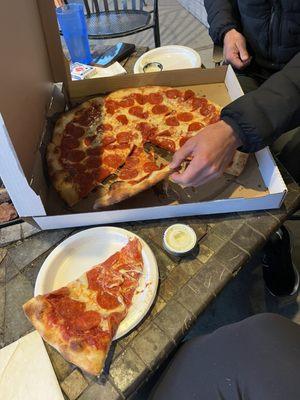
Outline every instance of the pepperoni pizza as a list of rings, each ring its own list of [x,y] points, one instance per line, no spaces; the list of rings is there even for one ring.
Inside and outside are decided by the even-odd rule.
[[[143,271],[143,261],[141,251],[141,242],[135,237],[124,247],[105,261],[95,266],[76,280],[59,289],[44,295],[36,296],[22,306],[26,315],[43,338],[47,342],[57,349],[65,358],[90,374],[99,375],[102,370],[111,343],[120,323],[126,316],[139,283],[139,279]]]
[[[49,168],[49,174],[57,190],[65,201],[71,206],[75,204],[96,188],[98,197],[93,208],[100,208],[119,202],[148,188],[167,177],[171,172],[167,161],[159,156],[157,149],[161,148],[172,154],[177,150],[190,138],[198,133],[202,128],[219,120],[220,116],[220,107],[205,97],[197,95],[194,91],[168,87],[151,86],[146,87],[123,89],[113,92],[104,98],[97,98],[87,101],[77,108],[63,115],[56,124],[52,141],[48,147],[47,157]],[[234,175],[239,175],[245,164],[247,156],[237,151],[231,166],[225,171]],[[152,151],[146,150],[145,143],[153,146]]]

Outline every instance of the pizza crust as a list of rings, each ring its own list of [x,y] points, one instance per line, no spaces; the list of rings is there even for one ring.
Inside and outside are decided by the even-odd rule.
[[[106,356],[106,352],[103,350],[94,348],[85,344],[81,344],[79,340],[68,343],[64,340],[59,329],[50,326],[47,322],[47,314],[48,304],[44,301],[42,296],[38,296],[33,298],[23,305],[23,309],[27,317],[43,338],[48,343],[52,346],[68,361],[76,365],[88,373],[94,375],[99,375],[103,368]]]
[[[125,181],[117,181],[112,184],[109,188],[107,192],[100,191],[99,197],[97,199],[94,204],[94,209],[96,210],[100,208],[106,207],[122,201],[139,193],[151,187],[169,176],[173,171],[167,166],[160,170],[152,172],[149,177],[134,185],[130,185]]]

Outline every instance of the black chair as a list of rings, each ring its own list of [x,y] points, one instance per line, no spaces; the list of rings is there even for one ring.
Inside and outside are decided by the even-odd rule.
[[[152,10],[148,11],[144,9],[146,2],[145,0],[83,0],[79,2],[84,3],[88,33],[89,39],[104,39],[117,38],[138,33],[152,28],[154,32],[154,37],[155,47],[160,47],[159,17],[158,14],[158,0],[153,0],[153,5]],[[73,0],[65,0],[65,4],[72,3]],[[79,3],[76,0],[74,2]]]

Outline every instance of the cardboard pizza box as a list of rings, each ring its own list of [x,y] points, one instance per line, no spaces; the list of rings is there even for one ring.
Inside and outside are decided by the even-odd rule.
[[[68,65],[63,55],[53,3],[40,0],[20,0],[17,10],[9,1],[1,6],[0,36],[2,53],[4,63],[0,63],[0,72],[3,79],[0,94],[0,175],[20,216],[31,218],[43,229],[103,224],[150,219],[278,208],[284,199],[287,189],[268,148],[262,150],[251,156],[244,172],[238,178],[227,175],[209,184],[196,189],[182,189],[176,185],[161,183],[141,194],[111,207],[97,211],[92,211],[93,194],[72,209],[68,208],[55,191],[49,181],[45,161],[45,151],[50,139],[57,114],[65,109],[66,102],[74,104],[94,96],[98,96],[122,88],[149,85],[164,85],[190,88],[223,106],[244,94],[231,67],[222,67],[215,69],[193,69],[134,75],[133,74],[79,81],[71,81]],[[10,30],[13,25],[18,25],[18,30]]]

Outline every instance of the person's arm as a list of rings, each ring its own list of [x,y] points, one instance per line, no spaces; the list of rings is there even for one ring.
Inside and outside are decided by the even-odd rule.
[[[227,106],[222,110],[221,117],[223,121],[230,125],[239,137],[243,144],[241,150],[247,152],[255,152],[270,144],[282,134],[294,128],[300,126],[300,51],[282,70],[274,74],[263,84],[257,89],[244,95]]]
[[[192,155],[192,160],[186,170],[182,173],[174,172],[171,177],[175,182],[187,186],[199,186],[222,174],[231,161],[236,149],[248,152],[254,152],[259,150],[271,143],[280,135],[300,125],[300,53],[298,53],[282,70],[271,77],[259,88],[241,97],[223,109],[221,115],[222,120],[201,130],[196,136],[186,142],[174,155],[173,160],[170,166],[175,169],[179,167],[184,159]]]
[[[208,17],[209,29],[209,33],[214,43],[223,46],[223,40],[225,33],[232,29],[239,30],[239,22],[234,10],[231,0],[205,0],[204,3],[207,13]]]

